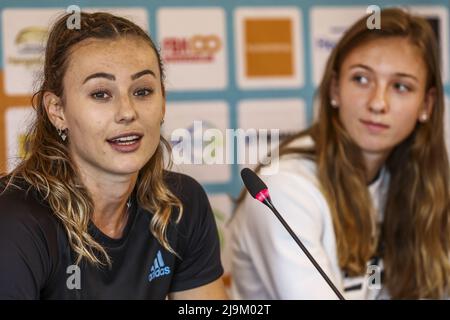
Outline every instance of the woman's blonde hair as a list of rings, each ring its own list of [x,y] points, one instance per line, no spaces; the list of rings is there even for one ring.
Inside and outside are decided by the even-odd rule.
[[[295,153],[314,160],[318,167],[317,175],[324,195],[330,208],[336,237],[339,265],[349,276],[362,275],[367,272],[367,263],[375,255],[382,254],[385,268],[385,283],[392,298],[441,298],[448,294],[450,270],[450,223],[449,219],[450,207],[449,165],[444,138],[444,102],[437,43],[433,30],[425,19],[410,14],[400,9],[390,8],[381,11],[381,29],[369,30],[366,25],[367,15],[351,26],[334,48],[328,60],[318,92],[319,108],[318,120],[312,127],[282,143],[280,147],[280,156]],[[332,107],[330,93],[333,78],[339,74],[343,61],[353,49],[369,41],[389,37],[403,37],[420,50],[427,69],[426,91],[434,87],[436,98],[430,120],[424,123],[418,123],[411,134],[393,150],[385,164],[390,174],[390,183],[384,213],[384,219],[379,236],[375,236],[372,201],[367,187],[367,174],[361,152],[339,120],[338,109]],[[290,142],[303,136],[312,136],[315,143],[314,148],[293,148]]]
[[[43,79],[39,90],[33,95],[32,104],[36,111],[36,119],[26,136],[27,154],[25,158],[8,176],[8,181],[13,183],[17,179],[25,181],[38,191],[49,204],[53,212],[62,223],[67,233],[70,245],[77,257],[76,262],[79,263],[83,258],[96,265],[111,264],[110,258],[105,250],[88,232],[88,225],[94,209],[92,198],[80,179],[76,166],[70,156],[67,142],[63,142],[47,115],[44,105],[44,92],[51,92],[64,99],[63,77],[66,71],[72,48],[85,39],[106,39],[115,40],[121,37],[136,37],[144,41],[155,51],[159,64],[162,90],[164,97],[163,70],[160,55],[150,37],[137,25],[126,19],[106,13],[87,13],[82,12],[80,29],[69,29],[66,25],[69,14],[63,16],[52,26],[46,46]],[[170,146],[161,135],[159,144],[154,154],[139,172],[135,188],[138,204],[153,214],[150,226],[151,232],[166,249],[175,254],[168,241],[166,233],[169,223],[177,223],[181,217],[183,210],[181,202],[168,188],[165,183],[164,158],[164,146],[170,151]]]

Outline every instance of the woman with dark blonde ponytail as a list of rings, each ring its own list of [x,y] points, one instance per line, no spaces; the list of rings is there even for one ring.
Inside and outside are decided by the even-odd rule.
[[[165,93],[161,58],[152,40],[142,29],[129,20],[106,13],[81,13],[80,29],[68,29],[65,22],[71,15],[64,15],[52,26],[46,46],[44,72],[40,90],[32,97],[37,118],[27,137],[28,155],[17,168],[3,177],[0,199],[0,299],[166,299],[216,299],[225,297],[217,229],[207,197],[201,186],[192,178],[164,170],[164,148],[168,144],[159,134],[165,111]]]
[[[450,207],[449,164],[444,138],[444,103],[437,43],[434,33],[426,20],[399,9],[392,8],[381,10],[381,29],[367,29],[365,16],[351,26],[334,48],[328,60],[318,93],[320,111],[317,121],[311,128],[286,142],[280,148],[279,173],[264,177],[264,166],[260,171],[269,188],[274,204],[337,287],[346,298],[365,299],[383,298],[404,299],[436,299],[448,297],[450,274]],[[252,299],[335,299],[335,295],[276,219],[264,205],[244,196],[232,221],[233,297]]]

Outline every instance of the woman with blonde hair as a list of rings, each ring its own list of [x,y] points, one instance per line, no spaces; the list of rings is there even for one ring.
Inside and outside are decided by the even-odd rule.
[[[80,29],[67,29],[66,24],[69,14],[62,17],[52,26],[46,48],[43,82],[33,100],[36,111],[36,120],[27,138],[28,155],[16,169],[2,178],[3,190],[0,196],[0,299],[166,299],[217,299],[226,298],[221,278],[223,270],[221,265],[217,229],[206,194],[199,184],[190,177],[164,170],[163,147],[168,145],[160,135],[165,109],[165,94],[161,58],[152,40],[142,29],[129,20],[106,13],[81,13]]]
[[[334,48],[328,60],[318,93],[320,108],[317,122],[309,129],[280,146],[279,173],[264,177],[264,166],[260,172],[270,191],[273,203],[343,295],[347,298],[365,299],[380,298],[442,298],[448,296],[450,269],[450,208],[449,165],[444,139],[444,103],[437,43],[434,33],[426,20],[395,8],[381,10],[381,29],[367,29],[365,16],[351,26]],[[282,226],[263,204],[246,196],[239,205],[232,223],[232,293],[236,298],[255,299],[333,299],[338,298]]]

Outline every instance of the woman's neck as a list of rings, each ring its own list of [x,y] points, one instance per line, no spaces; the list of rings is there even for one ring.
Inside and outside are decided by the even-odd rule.
[[[367,183],[368,185],[372,183],[376,180],[383,165],[384,165],[389,153],[375,153],[363,152],[363,157],[364,157],[367,176],[366,175]]]
[[[94,210],[91,219],[95,226],[104,234],[111,238],[120,238],[122,235],[128,220],[128,202],[135,185],[137,178],[137,174],[132,176],[124,177],[110,176],[90,174],[81,174],[82,181],[89,192],[94,203]]]

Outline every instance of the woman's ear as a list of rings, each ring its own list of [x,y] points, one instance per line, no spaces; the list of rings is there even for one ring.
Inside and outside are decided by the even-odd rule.
[[[424,104],[423,108],[421,109],[419,114],[419,118],[418,118],[420,122],[425,122],[430,118],[433,111],[433,108],[436,101],[436,89],[433,87],[428,90],[425,95]]]
[[[61,99],[52,92],[46,91],[44,94],[43,99],[44,105],[47,115],[54,126],[58,129],[64,130],[67,127],[64,115],[64,111],[62,107]]]

